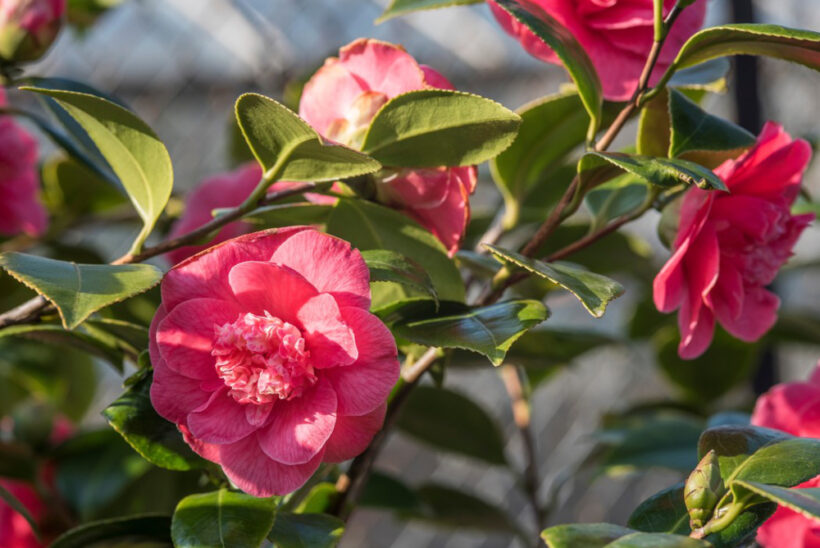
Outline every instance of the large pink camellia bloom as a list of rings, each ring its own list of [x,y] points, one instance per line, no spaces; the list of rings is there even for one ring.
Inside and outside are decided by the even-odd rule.
[[[39,189],[39,179],[37,162],[38,156],[38,145],[35,139],[9,116],[0,116],[0,235],[10,236],[23,232],[32,236],[40,235],[45,231],[47,224],[46,212],[38,197]],[[0,87],[0,107],[6,104],[4,92]]]
[[[406,92],[430,88],[453,89],[449,81],[430,67],[421,65],[400,46],[369,39],[359,39],[340,49],[338,58],[329,58],[305,86],[300,104],[300,115],[327,139],[358,149],[372,118],[389,99]],[[434,169],[387,169],[377,175],[377,199],[386,205],[404,211],[431,231],[444,244],[451,256],[456,252],[469,219],[469,197],[475,189],[477,174],[475,167],[442,167]]]
[[[186,197],[186,206],[182,216],[172,227],[169,237],[173,238],[183,235],[196,229],[213,219],[212,213],[215,209],[235,207],[241,204],[250,195],[261,179],[262,170],[256,162],[246,164],[231,172],[216,175],[201,182]],[[250,225],[240,221],[225,225],[207,244],[177,248],[166,255],[172,263],[177,263],[211,245],[233,238],[249,231]]]
[[[820,438],[820,361],[807,382],[797,382],[781,384],[774,387],[758,399],[752,417],[752,424],[784,431],[795,436],[816,438]],[[758,531],[757,541],[766,548],[820,548],[820,520],[814,520],[784,507],[780,507]],[[798,486],[802,488],[820,488],[820,475]]]
[[[35,60],[43,55],[55,40],[61,28],[66,8],[66,0],[0,0],[0,58],[15,62]]]
[[[177,424],[192,448],[205,458],[220,464],[229,478],[244,491],[259,496],[289,493],[303,484],[322,462],[340,462],[361,453],[383,423],[386,399],[399,374],[396,345],[386,326],[368,311],[370,304],[369,272],[359,252],[344,241],[304,226],[246,234],[205,250],[172,268],[161,283],[162,303],[151,324],[150,355],[155,370],[150,399],[160,415]]]
[[[526,8],[539,8],[554,18],[571,32],[592,60],[601,81],[605,98],[614,101],[628,100],[635,91],[653,41],[654,34],[653,11],[653,0],[528,0],[520,3]],[[661,52],[650,80],[650,85],[654,85],[672,62],[684,42],[702,26],[706,9],[706,0],[697,0],[694,4],[686,8],[674,24]],[[528,53],[548,63],[561,64],[555,52],[529,30],[491,0],[488,0],[492,12],[506,32],[517,39]],[[671,10],[677,0],[664,0],[665,14]]]
[[[810,161],[811,149],[807,142],[793,139],[778,125],[770,122],[764,128],[755,146],[737,159],[727,161],[715,170],[728,187],[729,193],[705,191],[694,187],[687,191],[682,203],[680,223],[674,245],[674,253],[654,280],[654,301],[660,312],[670,312],[679,308],[678,322],[681,333],[679,356],[690,360],[703,353],[711,342],[716,320],[734,337],[746,341],[756,341],[774,325],[779,304],[779,298],[764,288],[774,280],[780,267],[787,261],[799,236],[813,218],[813,214],[795,216],[790,213],[790,207],[798,195],[803,173]]]

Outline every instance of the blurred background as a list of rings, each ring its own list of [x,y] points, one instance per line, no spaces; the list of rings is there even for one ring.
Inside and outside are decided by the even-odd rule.
[[[66,31],[48,56],[30,70],[33,74],[64,77],[86,82],[125,101],[154,128],[169,148],[175,167],[176,191],[181,194],[206,176],[231,168],[228,129],[237,95],[254,90],[294,105],[294,91],[325,59],[354,38],[365,36],[400,43],[419,61],[439,69],[457,88],[493,98],[513,109],[556,90],[568,80],[562,69],[533,60],[498,28],[485,5],[449,8],[374,24],[388,0],[125,0],[86,29]],[[684,477],[682,472],[659,467],[641,475],[631,472],[629,459],[601,453],[599,442],[625,434],[618,426],[602,433],[600,428],[619,424],[617,416],[637,404],[682,396],[679,388],[663,374],[651,343],[620,343],[643,296],[629,291],[630,278],[614,275],[628,285],[627,295],[612,304],[603,320],[591,321],[569,296],[550,298],[553,315],[547,325],[595,332],[617,342],[586,352],[574,351],[550,365],[551,378],[534,390],[532,418],[537,447],[541,499],[553,501],[547,524],[571,521],[606,521],[623,524],[638,501]],[[745,60],[734,63],[730,77],[738,82],[727,94],[707,97],[706,107],[737,120],[755,133],[766,119],[779,120],[791,134],[815,140],[819,127],[820,97],[817,74],[801,66],[764,59],[756,63]],[[510,511],[528,529],[532,528],[530,509],[507,469],[429,449],[398,432],[381,455],[377,467],[413,486],[432,481],[475,494]],[[489,523],[468,523],[456,533],[422,521],[404,521],[387,512],[363,509],[355,513],[342,545],[414,547],[518,546],[511,534]],[[753,382],[742,382],[709,408],[747,410],[754,393],[779,380],[803,378],[820,356],[818,323],[808,323],[801,341],[760,349],[752,358]],[[512,466],[522,468],[521,440],[513,423],[508,397],[497,372],[484,362],[468,368],[450,368],[444,384],[479,401],[499,424]],[[820,30],[818,0],[711,0],[707,25],[749,19]],[[796,318],[817,317],[820,306],[820,276],[815,265],[820,259],[820,231],[815,223],[802,237],[794,268],[782,274],[778,287],[786,310],[795,311]],[[632,250],[658,266],[669,255],[655,236],[656,214],[630,226]],[[105,369],[107,375],[85,417],[88,423],[102,422],[98,412],[120,393],[120,379]],[[474,204],[476,219],[493,216],[502,202],[485,171]],[[637,432],[637,440],[665,451],[691,452],[693,448],[655,445],[652,430]],[[811,194],[820,197],[820,171],[816,161],[805,182]],[[105,246],[121,251],[130,235],[106,234]],[[719,357],[729,367],[739,357],[729,352]],[[79,244],[90,235],[79,232],[72,236]],[[603,458],[606,466],[586,466],[589,462]],[[575,469],[584,470],[568,481]]]

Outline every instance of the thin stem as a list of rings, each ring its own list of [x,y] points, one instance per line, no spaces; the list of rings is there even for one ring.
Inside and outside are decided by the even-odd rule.
[[[564,211],[568,204],[572,202],[578,189],[579,181],[577,175],[572,181],[565,192],[544,222],[526,245],[522,248],[521,253],[526,256],[532,256],[555,230],[564,218]]]
[[[540,504],[538,498],[539,480],[536,444],[531,425],[531,414],[530,403],[526,397],[522,385],[522,373],[519,368],[506,364],[501,370],[501,376],[509,396],[514,420],[522,439],[526,461],[523,477],[523,487],[533,511],[537,530],[541,531],[545,526],[546,516],[544,510]]]

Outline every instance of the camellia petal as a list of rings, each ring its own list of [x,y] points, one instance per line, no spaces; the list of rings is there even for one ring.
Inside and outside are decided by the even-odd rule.
[[[326,445],[324,458],[325,462],[342,462],[352,458],[362,453],[370,443],[375,435],[381,428],[383,424],[387,406],[383,402],[379,407],[362,416],[339,416],[336,421],[335,428]]]

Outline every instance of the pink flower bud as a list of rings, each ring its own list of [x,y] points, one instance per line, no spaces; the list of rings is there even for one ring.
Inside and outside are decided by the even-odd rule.
[[[65,0],[0,0],[0,59],[7,62],[23,62],[36,60],[44,54],[55,40],[62,26],[65,12]]]

